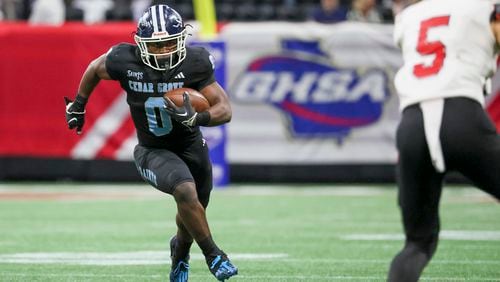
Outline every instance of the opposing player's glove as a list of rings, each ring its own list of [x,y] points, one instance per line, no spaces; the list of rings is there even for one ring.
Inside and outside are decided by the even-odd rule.
[[[77,95],[74,101],[70,100],[68,97],[64,97],[66,108],[65,114],[66,116],[66,121],[70,130],[76,128],[76,133],[80,136],[85,120],[84,121],[85,110],[85,106],[87,102],[87,99],[79,95]]]
[[[196,126],[197,116],[198,114],[191,105],[189,96],[186,91],[183,95],[183,106],[176,106],[168,97],[164,97],[165,103],[164,107],[168,114],[169,113],[172,118],[185,126],[189,128]]]

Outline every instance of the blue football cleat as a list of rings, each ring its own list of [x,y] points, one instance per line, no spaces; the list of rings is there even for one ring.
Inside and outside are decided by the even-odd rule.
[[[238,270],[236,266],[233,265],[225,254],[223,255],[218,255],[208,264],[209,268],[212,273],[219,281],[223,281],[229,278],[238,274]]]
[[[183,261],[179,261],[176,266],[176,267],[171,269],[170,276],[170,282],[187,282],[188,280],[189,266],[189,264]]]
[[[171,254],[172,266],[170,274],[170,282],[187,282],[188,280],[189,266],[188,262],[189,258],[189,256],[183,259],[179,260],[175,258],[175,252],[176,242],[177,244],[176,236],[174,236],[170,241],[170,248]]]

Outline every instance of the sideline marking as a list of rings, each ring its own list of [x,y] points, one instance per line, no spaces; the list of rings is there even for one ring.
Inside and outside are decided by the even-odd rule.
[[[24,253],[4,254],[0,255],[0,263],[27,264],[59,264],[94,265],[153,265],[170,264],[169,252],[163,251],[138,251],[134,252],[122,252],[114,253],[110,252],[106,253],[90,252],[81,253],[75,252],[49,253]],[[282,253],[240,253],[238,254],[231,254],[231,259],[236,260],[258,260],[281,259],[288,258],[288,254]],[[196,260],[205,260],[202,254],[195,254],[191,255],[191,259]]]
[[[381,196],[392,195],[396,192],[395,185],[316,185],[312,184],[294,185],[257,185],[235,184],[223,189],[214,189],[214,193],[225,195],[276,196],[337,196],[341,197],[345,196],[350,197]],[[27,194],[31,193],[35,194],[52,193],[69,194],[92,194],[89,196],[99,196],[106,195],[108,197],[128,195],[134,197],[157,199],[159,195],[167,197],[167,195],[151,187],[147,183],[139,184],[98,184],[66,183],[54,184],[34,183],[24,184],[0,183],[0,194],[23,193]],[[452,202],[494,202],[493,198],[485,193],[477,189],[471,189],[467,186],[463,187],[449,186],[453,189],[445,189],[443,192],[443,199]]]
[[[324,281],[344,281],[348,280],[367,281],[381,281],[386,277],[376,276],[355,276],[349,275],[341,276],[343,275],[331,276],[327,275],[323,276],[317,275],[256,275],[239,275],[235,277],[239,280],[247,280],[245,279],[264,281],[271,281],[276,280],[281,281],[285,280],[288,281],[292,280],[309,281],[313,280]],[[52,277],[91,278],[161,278],[165,275],[150,274],[152,275],[140,274],[135,275],[133,274],[104,274],[82,273],[28,273],[6,272],[0,272],[3,277]],[[471,277],[467,278],[449,277],[422,277],[421,281],[471,281],[471,279],[474,281],[500,281],[498,278],[488,277]],[[207,278],[209,275],[190,274],[190,277],[199,278]]]

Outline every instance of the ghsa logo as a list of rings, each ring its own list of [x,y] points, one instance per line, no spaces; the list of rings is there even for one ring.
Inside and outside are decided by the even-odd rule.
[[[308,42],[293,40],[288,40],[281,43],[286,48],[282,54],[266,56],[255,59],[248,65],[246,70],[238,79],[232,92],[234,101],[249,103],[268,103],[280,109],[287,117],[292,135],[298,137],[335,137],[340,141],[354,128],[365,126],[375,123],[382,116],[383,104],[389,97],[388,78],[386,72],[380,69],[372,68],[361,73],[354,69],[337,68],[328,63],[329,59],[320,49],[317,42]]]

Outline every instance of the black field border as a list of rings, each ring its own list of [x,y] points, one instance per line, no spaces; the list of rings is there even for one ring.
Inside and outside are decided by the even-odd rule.
[[[229,166],[231,183],[395,183],[396,170],[395,165],[389,164],[327,164],[315,165],[307,164],[301,165],[279,164],[245,164],[231,163]],[[0,181],[78,181],[101,182],[138,182],[142,181],[137,172],[134,163],[130,161],[100,160],[76,160],[55,158],[0,157]],[[459,184],[469,184],[460,174],[452,173],[445,178],[447,182]]]

